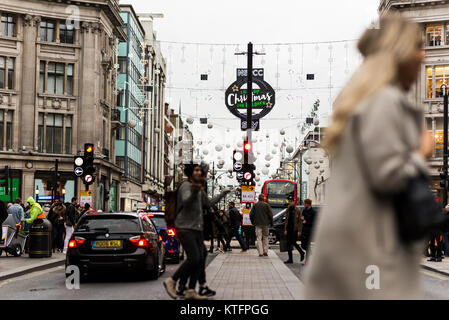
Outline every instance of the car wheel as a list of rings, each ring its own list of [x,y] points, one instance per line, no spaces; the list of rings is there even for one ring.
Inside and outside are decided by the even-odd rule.
[[[19,257],[21,255],[22,251],[20,244],[16,244],[13,248],[12,254],[16,257]]]
[[[278,241],[276,234],[274,231],[270,231],[269,234],[269,244],[272,245],[276,244]]]

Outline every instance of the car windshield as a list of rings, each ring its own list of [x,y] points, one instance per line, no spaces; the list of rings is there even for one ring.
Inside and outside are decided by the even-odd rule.
[[[286,210],[287,209],[278,208],[274,208],[272,209],[273,211],[273,220],[276,220],[283,215]]]
[[[94,231],[100,229],[107,229],[110,233],[131,232],[141,231],[140,225],[139,221],[137,217],[129,216],[124,216],[118,215],[114,217],[97,215],[95,216],[83,217],[78,225],[77,231]]]
[[[166,222],[164,216],[153,216],[155,217],[151,217],[151,219],[154,223],[157,229],[158,228],[167,228]]]

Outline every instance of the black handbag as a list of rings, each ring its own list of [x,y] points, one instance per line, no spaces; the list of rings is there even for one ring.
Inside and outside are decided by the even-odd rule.
[[[409,178],[404,189],[392,195],[387,195],[379,194],[376,190],[371,190],[379,199],[379,201],[390,201],[393,203],[398,233],[401,240],[406,245],[418,240],[422,240],[431,233],[440,231],[442,227],[448,223],[448,217],[444,214],[442,209],[437,202],[430,188],[430,182],[426,175],[421,172],[417,176]],[[353,135],[358,151],[356,154],[363,174],[368,184],[372,187],[370,175],[367,169],[367,165],[363,157],[363,149],[360,140],[359,119],[355,115],[353,123]]]

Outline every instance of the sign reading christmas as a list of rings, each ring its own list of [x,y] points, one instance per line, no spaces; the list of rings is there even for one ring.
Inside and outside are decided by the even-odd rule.
[[[257,126],[259,124],[256,121],[267,115],[273,108],[275,104],[275,91],[264,79],[264,69],[253,69],[253,93],[252,91],[253,103],[252,108],[253,112],[252,119]],[[247,73],[248,73],[247,69],[237,69],[237,80],[226,90],[225,97],[225,103],[230,112],[243,121],[246,121],[247,117],[248,97],[247,86],[248,78]]]

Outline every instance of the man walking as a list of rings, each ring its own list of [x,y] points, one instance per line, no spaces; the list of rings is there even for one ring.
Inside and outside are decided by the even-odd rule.
[[[16,225],[19,224],[20,221],[24,219],[25,215],[25,213],[22,206],[21,205],[21,199],[16,197],[15,202],[12,206],[10,206],[8,210],[8,214],[11,214],[14,219]]]
[[[258,198],[259,200],[252,208],[250,212],[250,219],[252,224],[256,226],[257,246],[259,257],[268,256],[269,240],[269,225],[273,225],[273,217],[272,210],[269,204],[265,203],[263,194],[260,194]]]
[[[289,206],[286,213],[286,217],[284,229],[284,235],[286,236],[287,242],[288,253],[289,259],[284,263],[289,264],[293,263],[293,257],[292,253],[293,249],[293,245],[297,249],[301,256],[301,262],[303,262],[305,255],[304,251],[301,248],[297,243],[297,239],[300,237],[302,228],[302,217],[301,210],[295,206],[294,198],[289,196],[288,201]]]
[[[303,224],[301,236],[301,246],[306,252],[306,262],[310,256],[310,251],[309,249],[310,245],[310,241],[312,234],[314,222],[316,218],[316,212],[312,206],[312,201],[309,199],[304,199],[304,208],[302,218]]]
[[[64,214],[65,236],[63,253],[66,254],[68,246],[68,244],[73,233],[75,224],[76,224],[76,217],[77,209],[76,211],[77,198],[73,197],[70,205],[68,205]]]
[[[241,247],[241,249],[240,253],[246,253],[247,249],[243,240],[240,234],[239,233],[239,229],[241,225],[242,221],[242,217],[240,213],[236,207],[235,209],[235,203],[230,201],[229,205],[229,209],[230,227],[228,238],[226,244],[227,249],[228,251],[232,251],[230,244],[233,237],[236,237]]]

